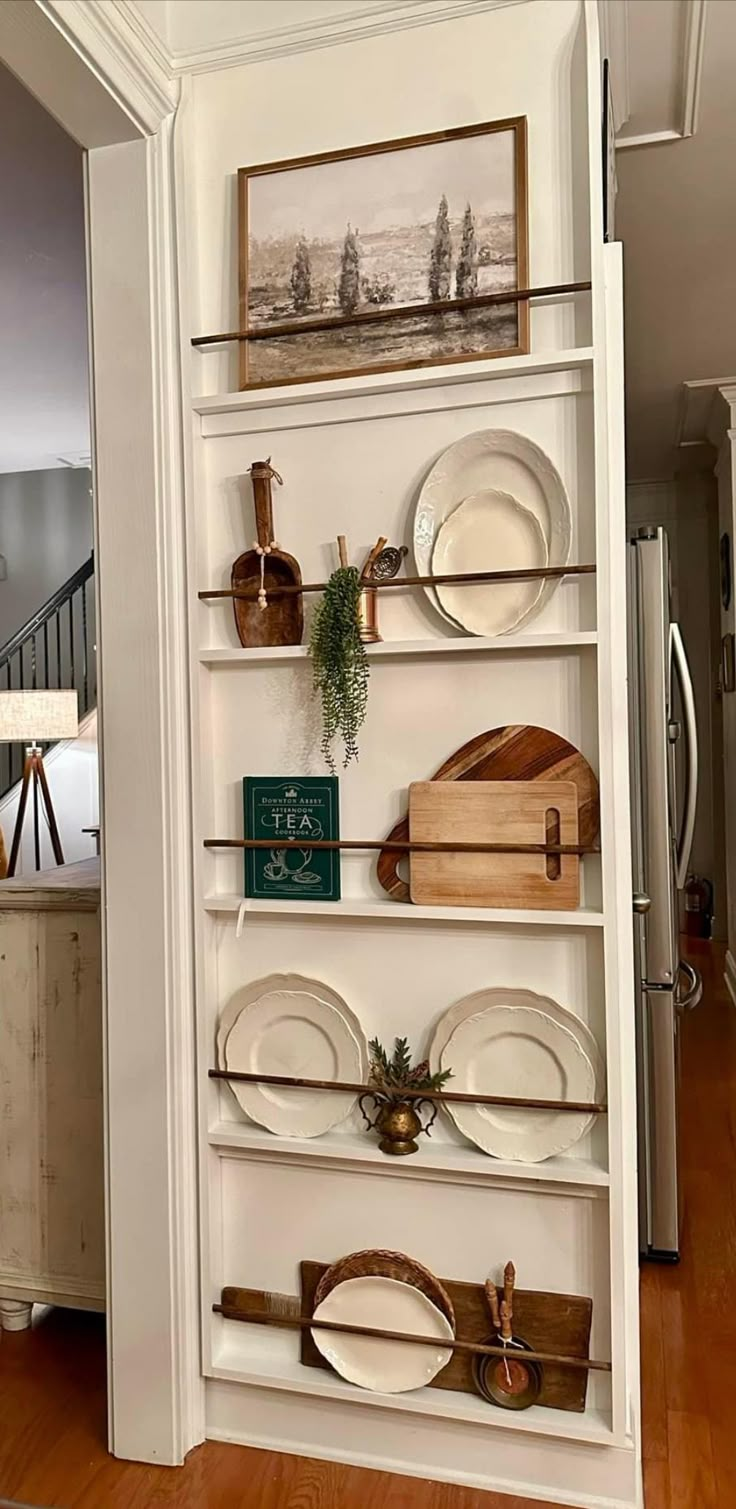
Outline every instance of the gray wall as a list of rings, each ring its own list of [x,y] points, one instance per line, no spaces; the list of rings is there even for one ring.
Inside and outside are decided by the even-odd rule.
[[[0,648],[90,556],[93,543],[92,501],[90,494],[91,478],[88,469],[54,468],[54,469],[0,474],[0,552],[7,561],[7,579],[0,582]]]

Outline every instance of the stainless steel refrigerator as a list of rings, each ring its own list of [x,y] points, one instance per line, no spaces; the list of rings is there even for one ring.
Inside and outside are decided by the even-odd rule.
[[[629,545],[629,612],[634,920],[635,945],[640,1247],[644,1257],[675,1261],[679,1255],[682,1211],[678,1162],[679,1036],[682,1013],[698,1004],[703,989],[697,972],[679,956],[678,891],[684,886],[690,857],[697,799],[698,759],[694,693],[679,625],[671,619],[671,580],[668,538],[662,527],[641,529]]]

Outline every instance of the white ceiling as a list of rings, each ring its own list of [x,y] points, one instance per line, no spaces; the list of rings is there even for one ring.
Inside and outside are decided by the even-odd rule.
[[[87,363],[87,339],[82,151],[16,78],[0,65],[0,309],[0,473],[55,467],[90,453]]]
[[[618,191],[615,232],[624,242],[627,400],[627,473],[632,480],[668,478],[680,464],[676,448],[679,396],[683,381],[729,375],[736,363],[736,6],[733,0],[711,0],[706,9],[701,81],[694,136],[635,147],[617,153]],[[634,0],[628,6],[628,36],[631,134],[668,129],[666,112],[681,95],[688,58],[672,50],[672,10],[692,8],[692,1]],[[668,94],[661,86],[662,58],[668,57],[675,80]],[[662,27],[662,50],[657,46],[657,25]],[[651,102],[656,98],[662,108],[656,116]],[[656,89],[647,83],[649,76],[660,79]]]

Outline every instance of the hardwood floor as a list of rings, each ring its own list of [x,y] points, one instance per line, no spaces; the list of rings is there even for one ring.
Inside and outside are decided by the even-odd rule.
[[[682,1258],[679,1265],[644,1265],[641,1277],[642,1393],[646,1509],[736,1509],[736,1220],[736,1012],[723,983],[723,950],[715,946],[688,939],[684,950],[704,975],[704,1002],[683,1022],[682,1158],[685,1214]],[[717,1358],[708,1358],[708,1348],[718,1348]]]
[[[647,1265],[642,1274],[643,1429],[647,1509],[736,1509],[736,1188],[736,1013],[722,983],[722,953],[697,942],[689,951],[706,978],[705,1000],[683,1025],[683,1160],[686,1207],[683,1260],[678,1267]],[[38,1313],[32,1332],[3,1335],[0,1344],[0,1497],[50,1509],[489,1509],[553,1509],[523,1500],[211,1442],[192,1452],[181,1470],[115,1462],[106,1452],[104,1327],[101,1318],[57,1310]],[[709,1346],[719,1347],[717,1363],[707,1362]]]

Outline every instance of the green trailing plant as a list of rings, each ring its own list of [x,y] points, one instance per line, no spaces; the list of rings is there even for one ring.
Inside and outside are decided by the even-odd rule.
[[[362,587],[360,575],[356,567],[342,566],[333,572],[314,614],[310,637],[310,653],[313,665],[313,688],[320,695],[322,710],[322,751],[330,771],[335,772],[333,745],[338,736],[342,737],[344,748],[343,767],[358,756],[358,734],[365,718],[367,706],[369,667],[365,647],[359,635],[358,608]]]
[[[453,1075],[450,1069],[431,1073],[428,1060],[423,1060],[412,1067],[412,1055],[407,1039],[396,1037],[393,1052],[390,1058],[379,1040],[375,1038],[369,1042],[370,1058],[369,1083],[382,1095],[393,1100],[400,1100],[405,1089],[424,1090],[429,1094],[439,1092]]]

